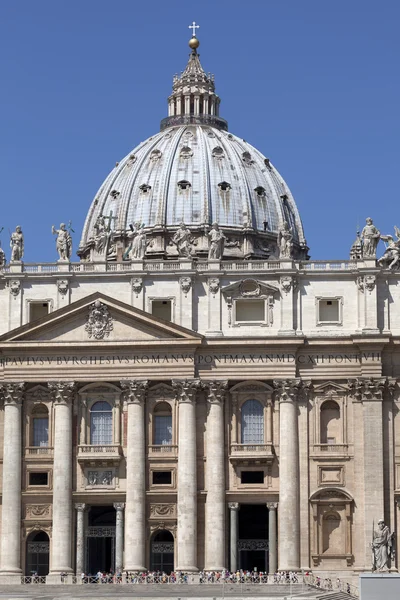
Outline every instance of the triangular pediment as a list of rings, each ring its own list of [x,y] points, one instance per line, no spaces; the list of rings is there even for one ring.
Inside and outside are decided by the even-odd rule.
[[[329,393],[327,392],[336,393],[344,393],[348,391],[348,387],[337,383],[333,381],[327,381],[322,384],[314,386],[314,392],[317,393]]]
[[[166,341],[170,340],[197,343],[201,342],[202,336],[192,331],[170,322],[164,321],[148,313],[133,307],[125,303],[98,292],[55,311],[36,321],[15,329],[5,334],[0,337],[0,345],[12,342],[24,343],[35,342],[63,344],[76,344],[80,345],[98,343],[110,345],[117,343],[149,343]]]
[[[242,280],[221,288],[221,291],[226,298],[264,298],[275,294],[279,292],[277,287],[265,282],[252,278],[247,278]]]

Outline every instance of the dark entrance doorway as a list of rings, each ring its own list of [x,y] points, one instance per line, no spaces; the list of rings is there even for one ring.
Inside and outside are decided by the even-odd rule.
[[[174,539],[172,533],[166,530],[163,530],[155,533],[151,541],[151,558],[150,562],[151,566],[151,570],[164,572],[170,574],[174,569]]]
[[[239,512],[239,526],[238,559],[239,568],[245,570],[263,572],[268,572],[268,510],[265,504],[241,504]]]
[[[86,537],[86,573],[93,575],[100,571],[109,573],[115,571],[115,535],[116,513],[115,509],[111,506],[91,506],[88,517],[88,525]]]
[[[40,531],[38,532],[33,532],[28,536],[27,543],[27,550],[26,557],[27,555],[26,575],[31,576],[35,575],[42,576],[48,575],[49,571],[49,538],[46,532]]]

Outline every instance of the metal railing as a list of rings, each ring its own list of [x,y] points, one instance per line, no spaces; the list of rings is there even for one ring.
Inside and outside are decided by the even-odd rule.
[[[21,579],[21,584],[46,584],[46,576],[33,575],[31,576],[22,576]]]
[[[338,577],[334,582],[329,578],[325,578],[317,576],[311,573],[309,573],[304,575],[304,580],[306,584],[311,586],[325,591],[342,592],[348,594],[350,598],[359,598],[359,590],[357,586],[346,581],[342,580]]]

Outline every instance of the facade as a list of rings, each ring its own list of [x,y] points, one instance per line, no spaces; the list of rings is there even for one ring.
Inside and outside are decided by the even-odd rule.
[[[10,263],[0,266],[0,388],[2,399],[0,430],[3,436],[0,582],[14,582],[35,572],[57,582],[61,573],[95,573],[99,570],[183,570],[257,569],[264,572],[307,569],[351,576],[371,568],[371,542],[378,519],[384,518],[391,531],[397,530],[400,489],[400,407],[398,380],[400,376],[400,294],[396,242],[391,241],[382,261],[375,259],[380,235],[371,221],[353,245],[350,261],[310,262],[300,216],[290,190],[271,162],[252,146],[228,132],[228,125],[221,117],[213,77],[205,73],[199,61],[198,40],[194,36],[187,68],[175,81],[160,132],[139,145],[109,174],[90,206],[78,251],[80,262],[72,261],[71,238],[67,227],[53,228],[60,260],[53,263],[31,264],[24,262],[23,227],[12,233]]]

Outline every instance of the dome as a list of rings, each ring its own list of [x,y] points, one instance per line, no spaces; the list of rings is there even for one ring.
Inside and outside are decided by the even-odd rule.
[[[168,98],[169,116],[161,122],[161,131],[140,144],[115,166],[98,191],[88,212],[78,253],[85,260],[120,260],[143,257],[172,258],[181,254],[179,246],[174,240],[175,233],[183,224],[190,237],[190,256],[199,257],[208,253],[210,229],[215,222],[224,235],[223,257],[250,258],[278,258],[280,254],[278,247],[279,233],[283,226],[291,233],[292,257],[306,258],[307,248],[300,217],[293,197],[283,178],[266,157],[247,142],[228,132],[228,123],[219,116],[220,99],[215,93],[214,78],[202,70],[197,49],[193,48],[186,70],[174,79],[172,95]],[[142,238],[142,251],[130,255],[133,240],[139,231]]]

